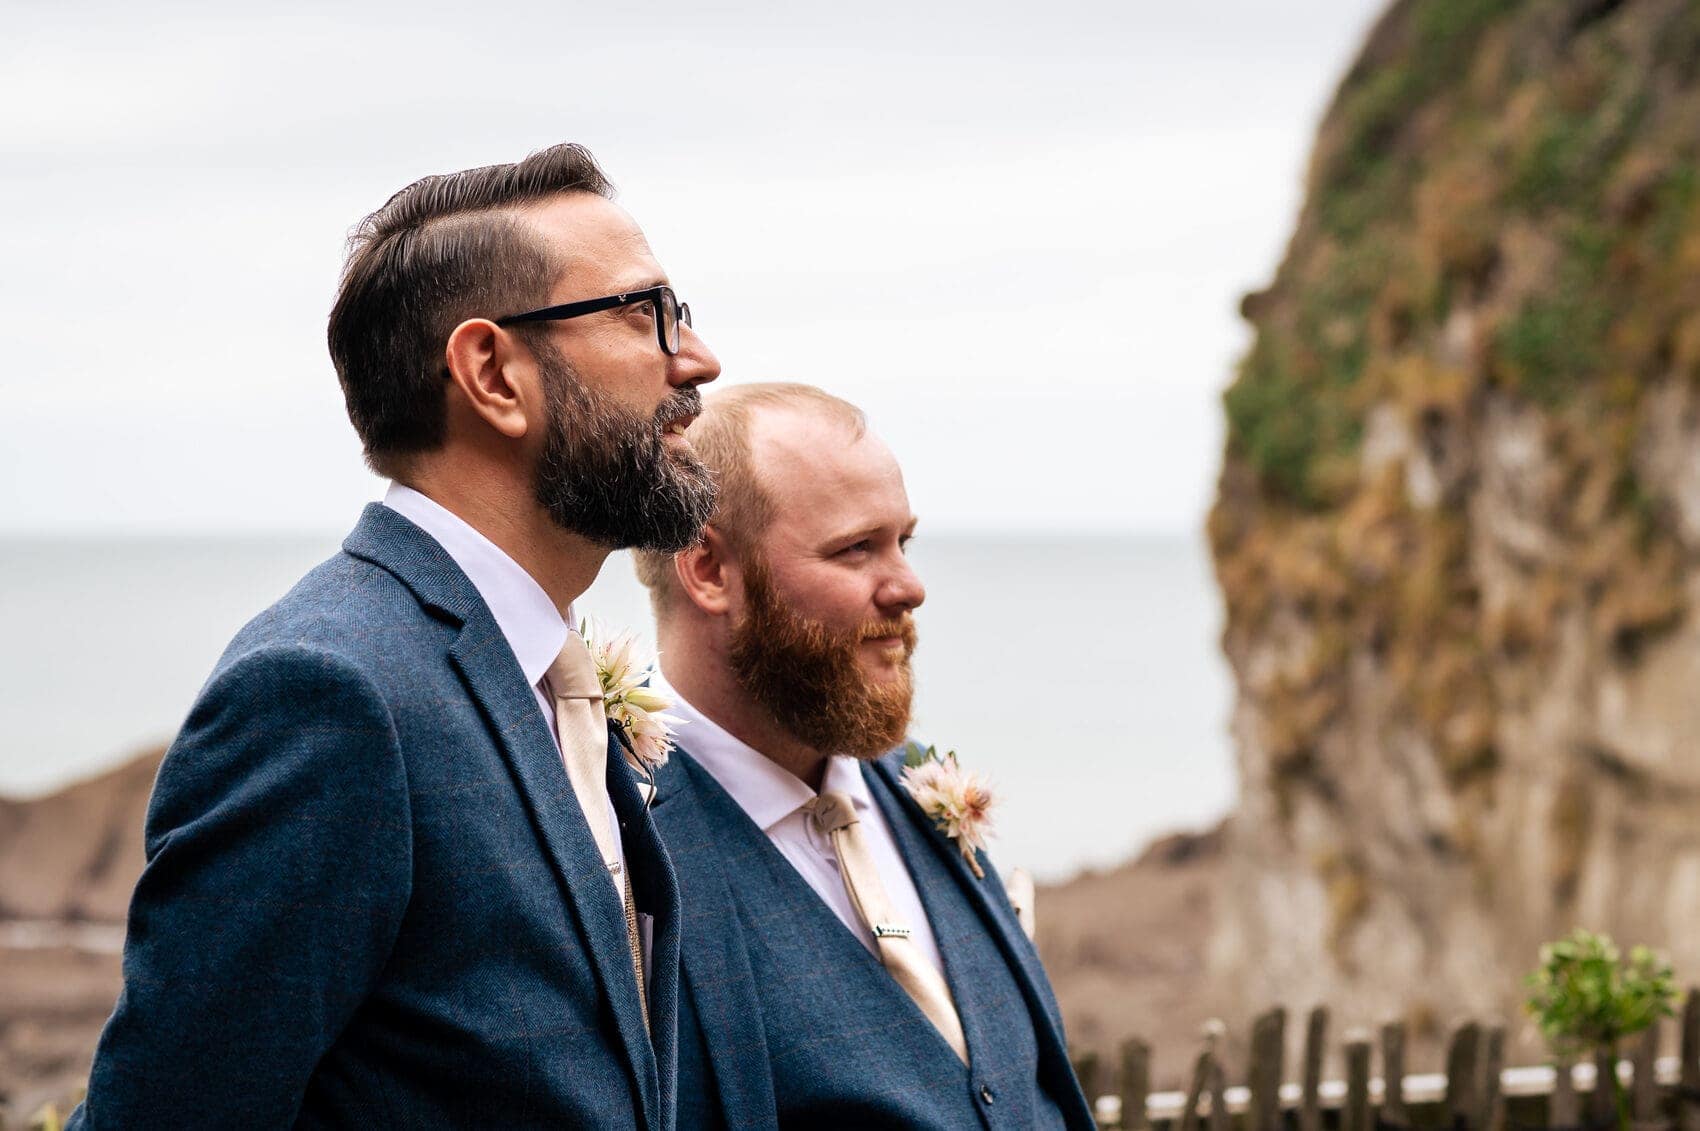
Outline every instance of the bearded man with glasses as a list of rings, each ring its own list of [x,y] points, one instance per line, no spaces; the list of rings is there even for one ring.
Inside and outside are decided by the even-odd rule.
[[[148,862],[131,903],[123,994],[102,1036],[76,1128],[531,1127],[671,1128],[674,1116],[680,910],[677,885],[617,733],[604,720],[597,676],[571,607],[616,547],[672,551],[694,543],[716,492],[682,435],[719,365],[589,152],[564,144],[514,163],[426,178],[404,189],[359,226],[329,323],[330,352],[369,465],[393,481],[383,502],[370,505],[341,550],[239,633],[219,662],[160,770],[146,824]]]

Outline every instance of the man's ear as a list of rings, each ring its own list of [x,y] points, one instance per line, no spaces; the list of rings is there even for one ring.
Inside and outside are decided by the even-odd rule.
[[[445,351],[445,362],[449,377],[471,411],[501,435],[511,439],[520,439],[527,433],[529,422],[526,413],[529,386],[518,381],[520,370],[532,359],[515,338],[486,319],[470,319],[459,324],[450,334]]]
[[[713,616],[724,616],[730,611],[736,569],[725,537],[711,525],[705,527],[697,543],[674,555],[673,563],[677,582],[689,601],[704,613]]]

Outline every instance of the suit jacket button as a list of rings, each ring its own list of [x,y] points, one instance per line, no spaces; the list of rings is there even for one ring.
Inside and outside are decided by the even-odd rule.
[[[995,1094],[988,1084],[982,1084],[979,1093],[980,1098],[985,1104],[990,1105],[995,1101]]]

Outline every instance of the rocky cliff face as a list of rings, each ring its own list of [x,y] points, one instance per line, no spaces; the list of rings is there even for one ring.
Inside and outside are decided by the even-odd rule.
[[[1224,642],[1239,684],[1234,725],[1244,792],[1229,846],[1231,882],[1210,956],[1232,998],[1246,1004],[1331,1002],[1350,1019],[1445,1022],[1466,1012],[1515,1019],[1521,979],[1541,941],[1580,923],[1668,949],[1681,977],[1700,980],[1700,427],[1700,6],[1686,0],[1397,0],[1376,27],[1319,130],[1303,214],[1273,284],[1243,302],[1256,339],[1226,396],[1230,438],[1209,533],[1229,613]]]
[[[122,923],[144,861],[143,824],[153,782],[164,753],[162,748],[142,753],[116,769],[43,798],[26,802],[0,798],[0,923],[10,919],[70,922]]]

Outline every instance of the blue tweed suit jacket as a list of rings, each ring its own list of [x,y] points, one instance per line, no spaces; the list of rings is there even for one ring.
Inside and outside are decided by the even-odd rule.
[[[130,907],[122,994],[99,1042],[87,1095],[72,1128],[670,1128],[674,1125],[680,900],[673,871],[612,736],[608,784],[620,821],[639,909],[655,917],[650,969],[651,1036],[646,1033],[627,943],[626,919],[529,684],[477,590],[436,542],[394,511],[373,504],[336,555],[238,634],[214,671],[160,769],[146,823],[147,864]]]
[[[952,842],[939,833],[900,785],[901,751],[862,768],[910,871],[945,959],[946,973],[967,1037],[971,1062],[966,1068],[879,962],[844,926],[724,789],[686,751],[678,750],[659,777],[654,817],[676,863],[684,906],[679,1033],[679,1128],[896,1128],[953,1131],[965,1128],[1067,1128],[1087,1131],[1095,1126],[1068,1060],[1061,1017],[1035,949],[1023,933],[991,863],[981,856],[984,879],[975,878]]]

